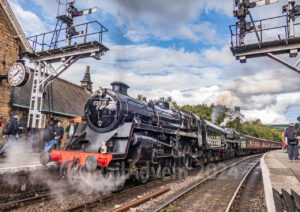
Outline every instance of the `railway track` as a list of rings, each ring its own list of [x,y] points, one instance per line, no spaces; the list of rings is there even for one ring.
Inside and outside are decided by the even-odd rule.
[[[226,208],[231,208],[233,204],[232,203],[236,199],[238,192],[247,178],[251,172],[257,165],[259,161],[259,156],[253,156],[248,158],[247,158],[237,162],[222,169],[199,181],[178,193],[178,194],[172,197],[165,201],[165,203],[152,210],[156,212],[164,210],[168,210],[172,211],[178,207],[184,207],[186,203],[187,205],[192,204],[191,201],[197,202],[197,196],[203,197],[205,193],[205,195],[210,195],[210,198],[216,197],[215,193],[210,194],[210,189],[204,189],[205,185],[211,183],[215,187],[219,185],[215,184],[218,180],[222,181],[222,174],[239,166],[239,168],[246,164],[250,162],[251,167],[247,167],[247,173],[243,176],[238,185],[235,189],[231,189],[233,195],[230,200],[227,201],[231,204]],[[223,208],[211,208],[208,210],[223,210],[224,212],[225,207]],[[190,194],[196,190],[196,191],[200,192],[193,195]],[[196,203],[197,207],[201,207],[201,203]],[[233,179],[226,183],[233,183]],[[226,190],[227,195],[231,191]],[[187,202],[187,197],[191,198]],[[214,203],[218,204],[219,200]],[[203,189],[201,194],[200,189]],[[193,210],[189,208],[188,210]]]
[[[169,191],[170,189],[168,187],[169,183],[176,183],[179,179],[173,176],[168,176],[161,179],[154,180],[142,185],[134,186],[129,185],[125,190],[120,191],[104,197],[102,196],[93,200],[86,201],[75,206],[71,206],[62,210],[67,211],[81,211],[90,209],[99,208],[99,207],[104,210],[112,210],[110,206],[123,202],[127,202],[127,207],[133,207],[141,204],[148,201],[150,199]],[[37,205],[33,203],[45,202],[54,199],[58,196],[65,196],[69,194],[75,195],[76,191],[72,189],[59,190],[61,191],[52,192],[42,191],[35,196],[21,198],[21,197],[14,198],[14,201],[10,201],[6,203],[0,205],[0,211],[6,211],[18,208],[22,209],[24,206]],[[206,178],[210,179],[212,177],[217,175],[227,169],[257,156],[251,156],[237,162],[233,161],[229,161],[225,168],[220,168],[221,170],[213,174]],[[189,173],[190,175],[193,171],[198,174],[195,169],[191,171]],[[144,195],[141,199],[135,197]],[[139,201],[132,202],[132,198]],[[123,211],[121,207],[121,209],[116,211]],[[211,171],[207,170],[208,173],[211,173]],[[123,208],[126,203],[121,206]],[[148,193],[151,191],[153,193]]]
[[[260,161],[257,161],[251,168],[244,177],[237,188],[232,197],[226,209],[226,212],[234,211],[235,206],[239,198],[239,195],[242,191],[243,190],[243,186],[244,186],[247,180],[253,171],[260,163]]]
[[[137,192],[142,190],[144,189],[148,189],[149,187],[157,185],[163,182],[167,181],[171,179],[171,176],[166,177],[161,179],[154,180],[148,183],[136,186],[134,186],[127,188],[126,189],[115,193],[111,195],[100,198],[92,201],[86,202],[82,204],[78,205],[74,207],[71,207],[65,210],[65,212],[77,212],[94,208],[100,205],[100,204],[103,205],[108,204],[113,201],[116,200],[121,197],[124,196],[132,194],[133,192]]]
[[[66,211],[74,212],[79,211],[87,210],[101,206],[106,205],[110,203],[114,200],[119,199],[123,196],[132,196],[131,200],[123,204],[118,208],[114,209],[110,209],[106,208],[102,210],[115,211],[125,211],[129,209],[131,207],[135,207],[148,201],[156,196],[158,196],[164,193],[169,191],[171,189],[167,186],[163,185],[170,180],[173,176],[169,176],[162,179],[155,180],[150,182],[149,183],[137,186],[127,189],[103,198],[81,204],[74,207],[68,208]],[[259,156],[251,156],[234,163],[211,175],[205,180],[207,180],[232,167],[247,160],[254,158],[256,158]],[[139,191],[143,191],[143,193],[147,193],[148,194],[142,196],[142,197],[137,198],[133,198],[136,197],[132,194]],[[156,186],[157,188],[153,190],[155,191],[153,192],[147,192],[148,188],[153,187],[151,186]],[[159,188],[160,186],[165,186],[163,188]],[[163,208],[165,207],[160,208],[158,211]]]
[[[16,208],[21,207],[38,202],[42,200],[48,200],[56,198],[58,195],[62,195],[67,194],[74,192],[74,189],[65,189],[58,191],[54,192],[50,192],[50,191],[46,189],[39,193],[37,193],[33,196],[24,195],[23,197],[21,196],[18,197],[17,200],[10,201],[2,204],[0,204],[0,211],[9,211]]]

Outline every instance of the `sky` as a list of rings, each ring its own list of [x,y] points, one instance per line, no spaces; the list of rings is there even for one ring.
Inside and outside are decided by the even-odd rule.
[[[86,66],[90,64],[94,90],[100,87],[110,87],[110,83],[114,81],[122,81],[130,86],[129,95],[136,97],[140,93],[150,99],[169,96],[180,105],[189,104],[221,104],[229,107],[240,106],[247,120],[261,119],[264,124],[283,124],[295,121],[300,114],[300,91],[299,74],[268,58],[263,57],[247,60],[247,64],[242,64],[233,57],[230,50],[231,40],[229,25],[236,23],[232,13],[234,3],[230,0],[114,0],[76,0],[75,5],[80,9],[98,7],[97,13],[88,16],[77,18],[76,23],[94,20],[101,22],[109,31],[103,36],[103,44],[110,49],[100,60],[90,59],[81,59],[63,74],[62,78],[78,84],[83,77]],[[58,0],[8,0],[26,35],[30,36],[53,30],[56,23],[55,17],[58,13]],[[281,15],[282,5],[286,4],[288,0],[280,0],[280,3],[253,9],[252,13],[255,20]],[[281,28],[274,31],[269,31],[264,35],[264,39],[278,39],[278,35],[285,36]],[[278,19],[264,23],[263,27],[273,26],[277,24],[283,24],[282,20]],[[245,42],[253,42],[253,37],[249,36]],[[288,60],[294,61],[285,56],[280,56]],[[296,27],[296,33],[300,32]],[[300,4],[300,0],[295,2]],[[64,10],[60,8],[60,13]]]

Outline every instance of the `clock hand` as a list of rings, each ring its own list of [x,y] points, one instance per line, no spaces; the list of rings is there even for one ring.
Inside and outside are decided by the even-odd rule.
[[[18,72],[12,76],[15,77],[18,73],[19,75],[20,70],[18,70]]]

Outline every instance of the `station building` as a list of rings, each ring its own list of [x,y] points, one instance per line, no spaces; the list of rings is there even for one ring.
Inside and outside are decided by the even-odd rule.
[[[31,74],[31,78],[25,86],[21,87],[11,87],[7,81],[8,72],[10,68],[18,59],[21,53],[31,53],[32,51],[30,44],[29,44],[23,31],[8,3],[7,0],[0,0],[0,80],[0,115],[2,118],[3,125],[9,120],[13,112],[20,112],[24,124],[27,125],[30,102],[33,73]],[[43,96],[43,112],[46,114],[51,115],[54,119],[62,121],[65,128],[68,125],[70,120],[80,121],[84,113],[84,106],[92,91],[92,84],[89,67],[87,67],[86,72],[82,80],[80,86],[59,78],[53,81],[53,83],[48,86]],[[2,128],[0,128],[0,135],[2,131]],[[0,136],[0,141],[4,139]]]

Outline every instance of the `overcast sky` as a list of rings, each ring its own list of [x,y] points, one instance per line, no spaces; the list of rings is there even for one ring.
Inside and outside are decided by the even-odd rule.
[[[62,77],[79,84],[83,76],[86,65],[90,65],[94,88],[103,87],[110,87],[111,81],[122,80],[130,86],[129,94],[135,98],[139,93],[153,99],[163,96],[171,96],[179,105],[188,104],[208,103],[223,104],[231,107],[240,106],[247,119],[260,119],[267,124],[295,122],[300,113],[300,75],[267,58],[251,59],[245,64],[240,64],[232,55],[230,51],[230,36],[229,25],[236,22],[232,14],[233,1],[229,0],[105,0],[76,0],[76,6],[81,9],[92,7],[98,7],[98,12],[88,17],[80,18],[77,22],[96,19],[108,28],[109,32],[104,35],[104,43],[110,50],[100,61],[89,59],[81,60],[65,73]],[[26,35],[30,36],[55,29],[57,10],[57,0],[9,0],[12,7]],[[281,0],[278,4],[257,8],[252,11],[255,19],[281,15],[282,7],[288,0]],[[284,35],[282,31],[278,30],[274,32],[270,32],[263,37],[277,39],[277,34]],[[270,23],[266,23],[264,27],[274,24],[279,24],[281,20]]]

